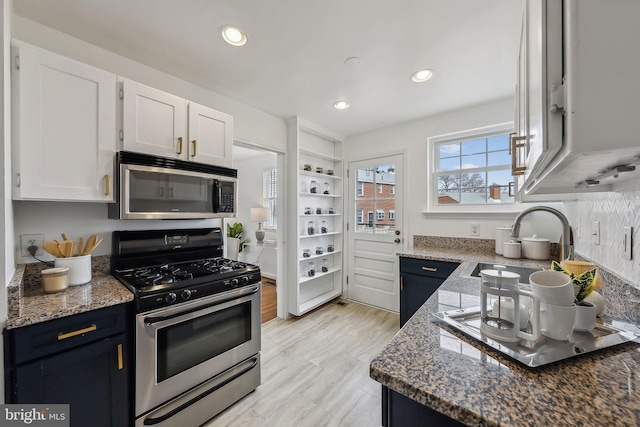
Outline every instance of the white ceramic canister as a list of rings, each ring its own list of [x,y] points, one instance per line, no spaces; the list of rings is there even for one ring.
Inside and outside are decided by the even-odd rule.
[[[86,284],[91,281],[92,276],[91,267],[91,255],[84,255],[84,256],[61,258],[55,258],[55,267],[68,267],[69,271],[68,275],[69,279],[69,285],[73,286]]]
[[[521,243],[513,241],[503,242],[503,255],[505,258],[518,259],[521,257]]]
[[[541,238],[536,235],[531,236],[533,237],[525,237],[521,238],[522,252],[522,256],[527,259],[544,260],[550,260],[550,240],[545,238]]]
[[[495,246],[495,250],[496,254],[503,255],[503,246],[504,242],[511,240],[509,234],[511,231],[511,227],[503,227],[497,227],[496,229]]]

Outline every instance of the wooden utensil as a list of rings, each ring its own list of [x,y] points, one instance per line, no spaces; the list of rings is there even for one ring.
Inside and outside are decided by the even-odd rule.
[[[90,247],[87,251],[86,248],[84,254],[87,255],[91,254],[96,247],[101,243],[103,239],[100,239],[100,240],[94,243],[92,247]]]
[[[86,255],[90,254],[93,249],[96,245],[97,237],[96,235],[91,235],[87,240],[85,247],[82,254]]]
[[[58,243],[58,248],[63,258],[64,257],[70,257],[72,254],[71,250],[72,250],[73,245],[72,241],[68,240],[63,241]]]
[[[58,246],[58,242],[54,240],[55,241],[44,241],[43,244],[43,249],[55,257],[58,258],[64,257],[64,256],[60,251]]]
[[[78,251],[77,256],[82,256],[84,253],[83,242],[83,238],[81,237],[79,238],[78,247]]]
[[[63,233],[61,235],[63,239],[63,241],[67,241],[68,240],[66,235],[67,234]]]

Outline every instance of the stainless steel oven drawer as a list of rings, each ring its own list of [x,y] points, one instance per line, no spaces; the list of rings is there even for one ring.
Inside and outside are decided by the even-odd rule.
[[[212,418],[257,388],[261,381],[260,354],[257,354],[196,387],[138,418],[135,423],[135,427],[142,427],[151,425],[159,427],[180,427],[200,425]]]

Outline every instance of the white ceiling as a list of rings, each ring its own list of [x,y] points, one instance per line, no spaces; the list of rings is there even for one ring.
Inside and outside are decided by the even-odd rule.
[[[450,110],[510,96],[514,90],[523,0],[152,0],[14,0],[14,12],[22,16],[285,119],[297,115],[346,136]],[[219,36],[219,27],[234,23],[248,34],[248,44],[243,47],[228,47]],[[435,70],[434,79],[422,84],[411,83],[409,76],[421,67]],[[344,98],[349,100],[351,108],[341,112],[332,108],[333,101]],[[362,59],[360,66],[345,65],[345,59],[355,56]]]

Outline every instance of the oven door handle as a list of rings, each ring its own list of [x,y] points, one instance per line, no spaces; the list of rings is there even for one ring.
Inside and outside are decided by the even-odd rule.
[[[196,306],[191,308],[171,315],[146,317],[144,319],[144,323],[148,326],[153,326],[153,325],[164,321],[173,319],[197,312],[231,301],[247,296],[252,295],[258,292],[260,288],[258,285],[251,288],[251,289],[225,296],[214,300],[207,304]]]
[[[252,357],[241,364],[218,376],[210,380],[201,386],[173,402],[167,404],[145,417],[143,425],[154,425],[166,421],[173,416],[186,409],[198,401],[255,368],[258,363],[258,357]],[[209,388],[201,393],[199,391],[209,386]]]

